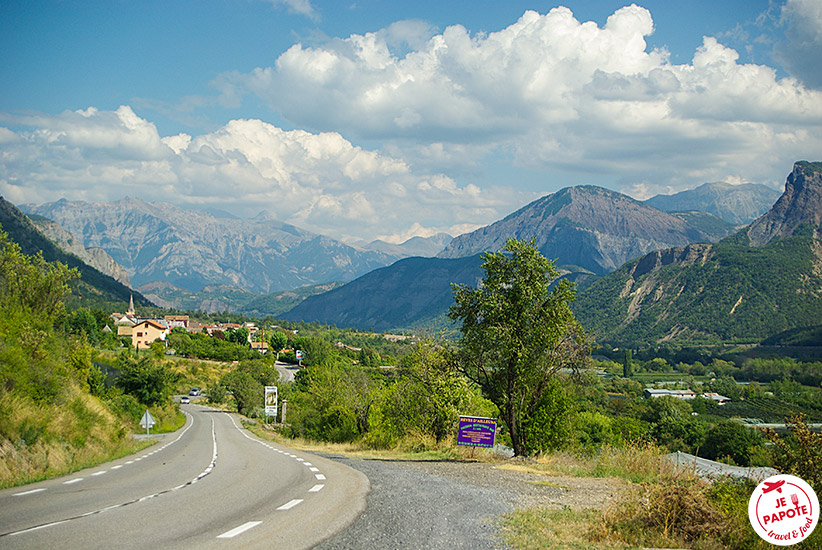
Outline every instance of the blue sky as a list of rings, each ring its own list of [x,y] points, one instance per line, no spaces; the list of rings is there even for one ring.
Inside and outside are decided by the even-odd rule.
[[[495,221],[536,198],[572,184],[598,184],[641,198],[694,187],[707,181],[758,182],[781,187],[793,161],[822,159],[822,4],[819,0],[647,2],[573,1],[563,3],[510,1],[406,2],[359,0],[349,3],[289,0],[47,2],[6,0],[0,8],[0,193],[16,204],[65,198],[100,202],[135,196],[251,217],[264,210],[282,220],[348,240],[382,238],[395,241],[442,231],[456,234]]]

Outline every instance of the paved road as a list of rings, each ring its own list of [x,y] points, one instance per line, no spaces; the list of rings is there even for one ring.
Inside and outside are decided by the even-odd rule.
[[[418,464],[375,460],[358,460],[328,456],[366,473],[371,483],[366,511],[348,528],[320,544],[317,550],[359,550],[382,549],[425,550],[496,550],[510,548],[501,540],[499,519],[502,515],[514,511],[519,501],[519,493],[504,487],[490,488],[426,470],[425,463]]]
[[[183,430],[164,436],[162,442],[138,454],[69,476],[0,492],[0,548],[83,548],[168,548],[309,548],[349,526],[364,509],[369,483],[365,476],[341,463],[259,440],[239,426],[239,420],[232,415],[195,405],[184,405],[188,420]]]
[[[294,375],[301,368],[296,365],[291,364],[277,361],[275,364],[276,369],[280,372],[280,380],[284,382],[289,382],[294,380]]]

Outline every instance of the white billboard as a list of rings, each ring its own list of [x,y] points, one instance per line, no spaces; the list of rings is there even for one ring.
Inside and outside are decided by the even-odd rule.
[[[268,417],[270,416],[276,419],[277,415],[278,397],[278,386],[265,386],[265,396],[264,400],[265,416]]]

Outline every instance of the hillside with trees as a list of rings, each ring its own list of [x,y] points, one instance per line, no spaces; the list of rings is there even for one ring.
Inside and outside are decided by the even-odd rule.
[[[28,256],[4,233],[0,233],[0,386],[0,487],[29,481],[78,469],[135,450],[135,442],[128,436],[127,422],[118,407],[107,404],[102,396],[105,392],[101,373],[92,367],[92,349],[85,336],[71,336],[59,328],[65,312],[64,297],[69,293],[69,285],[79,276],[79,272],[60,263],[49,263],[40,255]]]
[[[78,271],[81,276],[70,282],[72,293],[66,298],[74,308],[81,305],[87,307],[122,307],[123,303],[127,304],[132,295],[136,304],[148,305],[149,301],[139,293],[88,265],[76,256],[61,249],[40,232],[27,216],[12,204],[0,197],[0,226],[13,242],[17,243],[23,253],[29,255],[40,253],[45,261],[51,262],[58,261]]]
[[[785,192],[773,208],[749,227],[716,244],[697,244],[654,252],[632,261],[594,283],[580,295],[573,309],[580,320],[600,342],[642,345],[670,342],[683,343],[760,342],[780,332],[822,324],[822,243],[819,239],[822,216],[822,163],[797,162],[787,180]]]

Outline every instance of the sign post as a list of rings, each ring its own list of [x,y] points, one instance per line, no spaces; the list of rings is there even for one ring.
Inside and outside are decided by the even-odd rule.
[[[473,455],[473,447],[480,447],[493,448],[495,441],[496,423],[496,419],[482,417],[464,416],[460,416],[458,432],[457,445],[472,446],[472,457]]]
[[[298,365],[301,366],[302,354],[303,353],[302,350],[296,350],[295,352],[295,356],[298,361]]]
[[[150,428],[154,426],[156,422],[147,408],[140,421],[140,426],[146,428],[146,434],[150,436]]]
[[[266,422],[269,416],[273,416],[276,423],[278,400],[278,386],[265,386],[265,392],[264,405]]]

